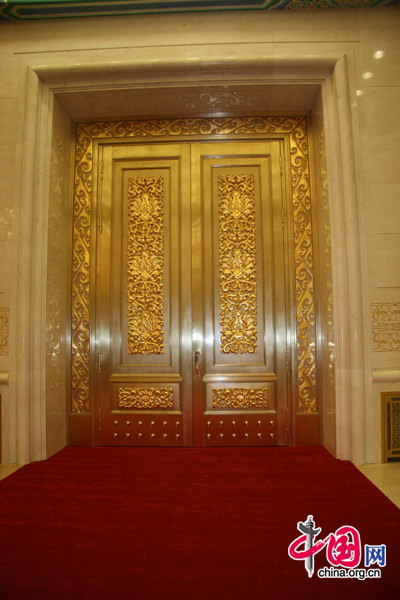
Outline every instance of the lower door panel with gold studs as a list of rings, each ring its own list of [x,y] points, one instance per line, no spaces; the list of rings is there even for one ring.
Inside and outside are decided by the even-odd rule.
[[[286,443],[286,399],[284,247],[282,223],[282,196],[278,141],[240,142],[110,145],[103,148],[104,171],[98,198],[102,224],[97,259],[97,338],[99,346],[98,387],[101,415],[101,444],[106,445],[273,445]]]

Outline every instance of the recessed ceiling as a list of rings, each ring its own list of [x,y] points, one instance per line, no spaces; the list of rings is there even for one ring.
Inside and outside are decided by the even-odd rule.
[[[316,83],[280,84],[223,85],[159,87],[145,87],[138,89],[129,89],[67,92],[57,91],[57,98],[71,118],[89,120],[103,118],[105,114],[110,118],[136,118],[196,116],[251,116],[273,114],[286,114],[304,115],[311,113],[321,87]]]

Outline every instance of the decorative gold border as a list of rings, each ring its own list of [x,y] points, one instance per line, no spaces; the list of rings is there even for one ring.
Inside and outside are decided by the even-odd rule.
[[[73,209],[72,321],[72,412],[82,414],[90,412],[89,342],[90,326],[90,307],[89,303],[90,279],[91,220],[93,175],[93,141],[133,138],[165,139],[180,137],[226,136],[231,135],[283,134],[289,136],[292,197],[292,217],[294,242],[297,348],[297,411],[303,414],[317,411],[316,382],[316,335],[314,289],[314,263],[312,239],[312,223],[310,189],[309,155],[306,131],[306,120],[302,117],[247,117],[243,118],[200,118],[90,123],[79,123],[77,129],[75,159],[75,185]]]

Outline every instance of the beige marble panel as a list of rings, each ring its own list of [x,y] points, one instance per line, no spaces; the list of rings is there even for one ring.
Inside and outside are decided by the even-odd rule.
[[[273,25],[273,42],[292,41],[319,41],[323,42],[330,41],[359,41],[359,25],[358,16],[356,12],[344,10],[338,10],[326,12],[321,10],[314,11],[274,11],[270,15]]]
[[[14,98],[6,97],[8,98],[0,98],[0,145],[14,146],[13,142],[16,138],[17,128],[17,116],[18,106]]]
[[[115,17],[111,19],[99,19],[99,41],[101,47],[131,47],[133,40],[136,47],[152,47],[176,44],[183,45],[216,43],[223,44],[239,41],[246,42],[272,41],[272,21],[269,14],[251,11],[241,11],[239,15],[233,12],[193,14],[145,15],[125,17]]]
[[[15,46],[15,32],[16,22],[8,23],[0,22],[0,48],[2,61],[0,83],[0,98],[16,97],[18,92],[18,76],[17,61],[14,56]]]
[[[400,233],[400,182],[394,183],[383,183],[370,183],[366,191],[367,203],[367,225],[369,233]]]
[[[367,196],[370,192],[369,186],[374,184],[397,185],[399,181],[399,172],[398,159],[396,155],[396,151],[399,145],[399,134],[394,125],[392,129],[388,128],[380,134],[377,132],[361,136],[363,169],[363,173],[365,180],[365,189]]]
[[[384,287],[388,288],[395,287],[400,287],[400,233],[398,234],[371,234],[368,238],[368,242],[370,259],[371,273],[374,279],[376,287]]]
[[[362,133],[370,135],[373,133],[379,136],[390,133],[399,136],[400,134],[400,114],[398,108],[400,104],[400,79],[399,85],[395,86],[370,87],[364,90],[363,94],[360,99],[362,105],[361,120]],[[378,137],[376,142],[385,145],[385,140]],[[395,151],[396,146],[390,148]]]
[[[374,9],[368,8],[356,11],[359,20],[360,30],[360,39],[369,41],[372,40],[399,40],[400,22],[400,11],[398,6],[386,7],[383,9]]]
[[[98,18],[86,18],[84,19],[62,19],[58,21],[52,20],[26,21],[18,22],[15,32],[15,44],[16,52],[20,53],[29,52],[45,52],[65,50],[73,50],[98,48]]]
[[[400,63],[399,59],[400,53],[400,25],[399,23],[398,40],[389,40],[385,37],[362,43],[360,49],[360,68],[357,74],[359,87],[392,86],[400,86]]]

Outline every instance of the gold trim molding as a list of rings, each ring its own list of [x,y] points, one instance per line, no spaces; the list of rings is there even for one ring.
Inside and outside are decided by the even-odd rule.
[[[72,389],[71,412],[81,414],[89,413],[92,409],[90,397],[90,330],[91,324],[90,295],[90,278],[92,227],[93,154],[95,142],[104,143],[125,139],[157,139],[161,141],[175,138],[192,139],[203,139],[208,136],[218,137],[231,136],[283,135],[289,137],[293,235],[294,245],[297,349],[296,367],[297,381],[297,410],[301,413],[311,413],[317,411],[316,378],[316,334],[314,288],[314,266],[310,186],[309,155],[306,131],[306,120],[302,117],[246,117],[242,118],[205,118],[138,120],[78,124],[76,138],[73,213],[72,288],[72,329],[71,333],[72,373]]]

